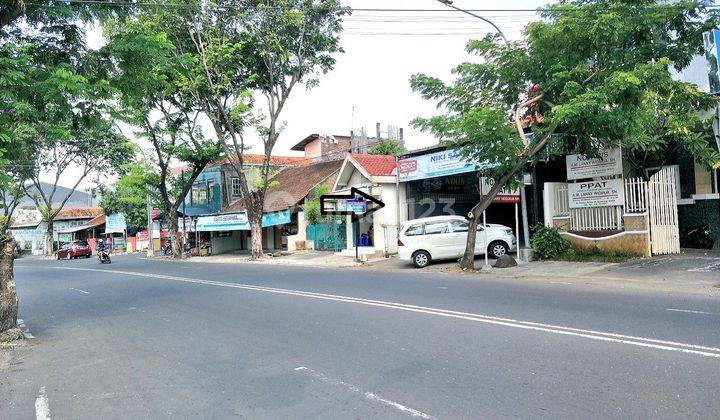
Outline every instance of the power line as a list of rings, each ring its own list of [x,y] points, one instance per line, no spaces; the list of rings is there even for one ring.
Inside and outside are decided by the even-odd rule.
[[[182,8],[195,9],[193,5],[185,4],[158,2],[147,2],[88,0],[58,0],[56,4],[52,4],[36,2],[29,2],[25,4],[41,7],[66,7],[72,4],[109,6],[140,7]],[[530,12],[534,13],[555,11],[561,13],[576,11],[584,11],[583,8],[554,8],[541,7],[533,9],[525,8],[464,9],[469,12],[488,13],[507,13]],[[366,12],[373,13],[377,12],[420,13],[460,13],[459,11],[445,8],[421,9],[395,8],[346,8],[354,12]],[[682,6],[670,4],[656,4],[652,5],[632,6],[625,8],[617,8],[613,10],[626,10],[631,13],[643,10],[662,9],[674,9],[683,10]],[[279,7],[234,6],[214,5],[215,9],[236,10],[260,10],[283,9]],[[719,10],[720,6],[711,5],[703,7],[707,10]]]

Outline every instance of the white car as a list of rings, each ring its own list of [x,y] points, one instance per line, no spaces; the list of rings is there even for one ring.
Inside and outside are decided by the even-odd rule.
[[[400,259],[412,262],[416,267],[421,268],[427,266],[432,260],[451,259],[459,258],[464,254],[469,223],[466,219],[460,216],[438,216],[411,220],[403,223],[398,236],[398,254]],[[485,233],[482,225],[477,226],[475,254],[482,255],[487,251],[490,257],[497,258],[514,250],[516,245],[516,239],[511,228],[503,225],[487,223]]]

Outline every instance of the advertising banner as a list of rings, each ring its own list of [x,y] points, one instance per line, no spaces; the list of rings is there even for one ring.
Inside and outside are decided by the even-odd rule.
[[[587,156],[580,154],[566,155],[567,180],[573,180],[605,176],[618,175],[622,174],[622,161],[621,150],[618,148],[600,150],[598,158],[588,158]]]
[[[520,203],[520,195],[519,190],[510,191],[505,188],[503,188],[494,198],[492,202],[495,203]],[[495,180],[491,178],[482,177],[480,180],[480,187],[481,195],[485,196],[488,194],[494,184]]]
[[[125,218],[123,213],[115,213],[106,216],[106,220],[105,233],[124,233],[126,229],[126,223]]]
[[[570,208],[581,208],[624,205],[624,193],[622,179],[612,179],[610,180],[585,182],[577,183],[568,183],[569,205]]]
[[[476,171],[477,165],[466,162],[457,150],[447,150],[434,153],[402,159],[398,161],[399,169],[399,178],[400,182],[416,180]]]
[[[196,231],[218,231],[241,230],[250,230],[251,226],[248,218],[245,212],[239,213],[225,214],[210,216],[203,216],[198,218],[197,223]],[[263,214],[262,223],[263,227],[285,224],[290,222],[290,212],[287,210],[277,212],[267,213]]]

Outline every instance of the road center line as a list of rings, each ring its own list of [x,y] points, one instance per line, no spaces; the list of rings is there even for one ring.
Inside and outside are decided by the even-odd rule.
[[[40,389],[39,394],[35,402],[36,420],[50,420],[50,416],[49,403],[46,392],[46,387],[42,386]]]
[[[302,366],[294,369],[293,371],[305,373],[316,379],[327,384],[338,386],[344,388],[349,391],[361,395],[366,399],[370,401],[382,404],[412,416],[427,419],[432,419],[433,417],[427,414],[394,401],[383,398],[373,393],[364,391],[357,386],[350,384],[338,379],[331,378],[322,373],[306,367]]]
[[[703,311],[691,310],[687,310],[671,308],[668,308],[665,310],[675,312],[691,313],[695,314],[716,315],[720,315],[720,313],[707,312]]]
[[[72,288],[71,286],[70,290],[74,290],[81,293],[85,294],[89,294],[91,293],[80,289]]]
[[[365,305],[465,320],[522,329],[596,340],[662,350],[692,354],[720,359],[720,348],[710,347],[692,344],[605,332],[590,330],[497,317],[488,315],[463,312],[391,302],[345,296],[259,286],[237,283],[232,283],[156,274],[110,270],[68,267],[53,267],[57,269],[100,272],[157,279],[162,279],[182,282],[217,286],[318,299]]]

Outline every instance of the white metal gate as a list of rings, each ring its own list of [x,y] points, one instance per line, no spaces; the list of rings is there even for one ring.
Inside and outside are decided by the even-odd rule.
[[[680,252],[680,247],[678,223],[677,195],[676,186],[677,166],[668,166],[663,168],[658,172],[651,176],[647,186],[648,205],[650,224],[651,246],[652,254],[671,254]]]

